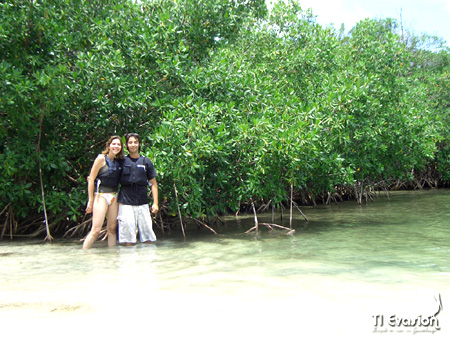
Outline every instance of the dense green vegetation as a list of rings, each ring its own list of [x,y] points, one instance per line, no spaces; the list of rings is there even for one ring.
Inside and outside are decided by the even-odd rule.
[[[263,0],[156,0],[135,2],[128,0],[45,0],[5,0],[0,3],[0,236],[44,233],[44,210],[52,233],[63,234],[70,230],[85,231],[89,226],[75,228],[85,220],[86,179],[93,161],[110,135],[136,131],[144,137],[144,153],[153,159],[159,174],[161,213],[166,219],[177,214],[179,205],[183,217],[198,219],[241,210],[253,202],[258,205],[288,203],[291,185],[298,203],[329,202],[336,199],[351,198],[361,202],[371,197],[370,192],[401,187],[410,188],[445,185],[450,179],[449,93],[450,87],[450,51],[439,38],[404,33],[396,19],[362,20],[347,34],[318,24],[312,12],[302,10],[298,2],[280,3],[269,13]]]

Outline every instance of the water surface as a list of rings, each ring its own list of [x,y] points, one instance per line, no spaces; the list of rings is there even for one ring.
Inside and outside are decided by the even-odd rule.
[[[141,334],[168,337],[183,335],[202,337],[250,336],[316,337],[431,336],[447,336],[450,332],[450,298],[450,191],[446,190],[394,192],[389,201],[383,194],[374,202],[359,206],[353,202],[302,209],[310,221],[306,223],[300,214],[294,212],[294,236],[280,230],[269,231],[262,225],[257,233],[244,234],[253,224],[253,215],[225,218],[225,225],[217,225],[218,236],[191,228],[185,241],[180,235],[160,236],[157,244],[107,248],[105,243],[97,242],[91,250],[82,252],[79,240],[57,240],[51,244],[38,241],[0,242],[0,317],[2,333],[33,334],[45,332],[50,336],[60,336]],[[439,303],[444,307],[436,316],[441,330],[429,331],[430,327],[389,326],[389,317],[408,318],[426,317],[439,311]],[[278,212],[273,222],[289,227],[288,211],[282,220]],[[272,214],[259,215],[259,222],[272,222]],[[384,326],[375,325],[376,315],[384,317]]]

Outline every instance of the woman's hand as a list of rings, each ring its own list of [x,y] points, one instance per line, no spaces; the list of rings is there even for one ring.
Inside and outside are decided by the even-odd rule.
[[[92,213],[92,209],[93,205],[92,201],[89,201],[86,208],[86,213],[89,214],[87,213]]]

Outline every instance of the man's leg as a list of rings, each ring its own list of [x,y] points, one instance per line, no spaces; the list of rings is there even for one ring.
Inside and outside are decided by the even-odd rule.
[[[136,208],[138,208],[137,219],[139,230],[140,241],[142,242],[149,243],[156,241],[156,236],[153,230],[152,223],[151,215],[150,214],[149,207],[146,203],[145,205],[141,205]]]
[[[119,204],[119,208],[117,220],[118,220],[119,232],[119,243],[124,244],[128,246],[136,244],[136,220],[134,211],[133,206],[129,205]]]

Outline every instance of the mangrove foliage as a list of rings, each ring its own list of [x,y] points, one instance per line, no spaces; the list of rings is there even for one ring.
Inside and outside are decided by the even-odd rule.
[[[247,209],[253,204],[260,207],[289,205],[292,187],[294,200],[300,204],[328,203],[340,199],[371,200],[373,192],[402,188],[441,187],[450,180],[450,98],[450,51],[441,38],[405,31],[397,19],[365,19],[347,31],[319,25],[312,11],[301,8],[301,1],[280,1],[269,12],[264,0],[4,0],[0,5],[0,237],[5,238],[32,234],[40,237],[50,230],[55,235],[81,235],[90,228],[84,211],[87,199],[86,179],[93,161],[111,135],[137,131],[144,139],[144,154],[152,159],[158,172],[161,210],[156,222],[182,217],[207,222],[221,215]]]

